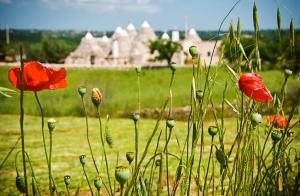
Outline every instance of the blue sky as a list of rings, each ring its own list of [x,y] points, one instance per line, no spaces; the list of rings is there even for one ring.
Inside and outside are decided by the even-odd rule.
[[[60,29],[87,30],[114,30],[117,25],[126,26],[130,21],[137,27],[141,26],[142,21],[146,19],[155,30],[169,30],[176,26],[183,31],[185,24],[185,17],[188,18],[189,27],[193,27],[199,30],[216,30],[223,18],[230,9],[236,0],[0,0],[0,28],[4,28],[8,24],[11,28],[26,29],[51,29],[55,30]],[[280,8],[282,17],[283,28],[288,28],[290,20],[293,16],[296,28],[300,26],[300,0],[256,0],[259,15],[260,29],[271,29],[277,27],[276,12],[278,7]],[[240,17],[242,22],[242,27],[245,31],[253,29],[252,18],[252,12],[253,0],[242,0],[229,17],[225,24],[223,29],[227,29],[230,21],[237,22],[237,18]]]

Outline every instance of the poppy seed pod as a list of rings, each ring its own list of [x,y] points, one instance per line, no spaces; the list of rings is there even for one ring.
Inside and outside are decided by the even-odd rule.
[[[87,90],[86,87],[82,86],[78,88],[78,92],[82,98],[84,95],[85,95]]]
[[[286,77],[288,77],[292,75],[293,73],[293,71],[289,69],[285,69],[284,72]]]
[[[130,176],[130,171],[128,167],[120,165],[121,166],[117,166],[115,170],[115,177],[118,182],[122,185],[124,185],[129,178]]]
[[[161,159],[157,159],[155,162],[156,167],[160,166],[161,164]]]
[[[26,192],[25,187],[25,180],[23,176],[21,176],[17,175],[16,180],[16,185],[17,189],[22,193],[25,193]]]
[[[204,94],[202,90],[197,90],[196,93],[196,98],[199,100],[197,101],[201,101],[203,97]]]
[[[189,51],[190,55],[194,58],[197,58],[199,53],[198,52],[198,48],[195,46],[191,46],[190,48],[189,46]]]
[[[262,122],[262,118],[261,114],[257,113],[252,113],[250,117],[252,125],[255,126],[256,126]]]
[[[216,151],[216,157],[218,161],[222,166],[226,166],[227,164],[227,159],[225,153],[222,151],[224,150],[218,149]]]
[[[93,103],[97,108],[103,100],[103,96],[98,88],[93,88],[92,91],[91,99]]]
[[[175,123],[174,119],[170,118],[168,119],[167,119],[166,123],[168,128],[172,129],[175,125]]]
[[[139,66],[135,68],[136,73],[139,74],[141,73],[141,67]]]
[[[100,176],[99,176],[95,178],[94,181],[94,185],[98,191],[99,191],[102,186],[102,178],[101,180]]]
[[[272,140],[276,143],[277,142],[281,139],[282,134],[281,133],[276,131],[272,131],[271,136]]]
[[[48,127],[49,131],[53,131],[55,129],[55,125],[56,121],[54,118],[50,118],[49,120],[48,118]]]
[[[169,66],[172,71],[175,72],[176,70],[176,65],[177,67],[176,63],[172,62]]]
[[[106,129],[105,134],[105,139],[110,148],[114,147],[113,146],[113,139],[112,132],[108,129]]]
[[[64,176],[64,181],[66,186],[69,186],[70,184],[70,177],[71,176],[68,175]]]
[[[130,165],[131,163],[134,159],[134,152],[127,152],[126,154],[126,158],[129,163]]]
[[[134,113],[132,117],[133,121],[136,123],[140,118],[140,117],[139,113]]]
[[[84,166],[86,162],[86,156],[85,155],[81,155],[80,157],[79,155],[80,163]]]
[[[208,131],[211,136],[215,136],[218,132],[218,127],[214,126],[210,126],[208,129]]]

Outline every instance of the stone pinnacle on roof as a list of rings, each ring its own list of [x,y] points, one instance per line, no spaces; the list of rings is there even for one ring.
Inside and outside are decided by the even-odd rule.
[[[89,32],[87,32],[85,36],[86,39],[93,39],[93,35]]]
[[[165,31],[161,37],[161,39],[168,40],[171,38],[169,36]]]
[[[148,22],[148,20],[147,22],[146,20],[142,23],[141,28],[150,28],[150,26]]]
[[[135,26],[131,23],[129,23],[127,27],[127,30],[130,31],[134,31],[135,30]]]

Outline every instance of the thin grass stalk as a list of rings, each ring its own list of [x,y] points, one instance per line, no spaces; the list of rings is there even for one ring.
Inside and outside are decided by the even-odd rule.
[[[106,167],[106,171],[108,179],[110,194],[113,195],[113,193],[110,177],[109,171],[108,162],[106,151],[106,150],[103,137],[102,127],[102,123],[100,114],[100,110],[98,106],[96,109],[96,110],[99,122],[100,130],[100,137],[102,148],[104,155]]]
[[[205,177],[203,189],[203,193],[205,194],[206,190],[207,179],[209,170],[210,162],[212,154],[213,148],[213,142],[214,136],[212,136],[211,143],[210,151],[209,156],[208,162],[207,169]]]
[[[21,137],[20,135],[16,142],[10,150],[1,163],[0,167],[0,171],[11,154],[18,144],[21,139]]]
[[[49,131],[50,139],[50,144],[49,159],[49,164],[48,168],[49,176],[49,183],[50,181],[49,186],[50,194],[51,196],[53,195],[52,188],[52,184],[51,175],[52,177],[51,172],[51,166],[52,150],[52,131]]]

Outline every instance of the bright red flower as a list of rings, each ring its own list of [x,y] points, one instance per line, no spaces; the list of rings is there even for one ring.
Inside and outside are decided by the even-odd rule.
[[[24,90],[31,91],[53,90],[67,87],[66,75],[66,71],[65,68],[62,68],[57,71],[52,68],[45,67],[45,66],[40,63],[35,61],[31,61],[24,64],[23,80],[24,82]],[[10,69],[8,73],[8,77],[13,86],[19,89],[20,89],[20,69],[19,67],[15,67]]]
[[[242,74],[239,80],[239,86],[241,90],[242,91],[249,97],[258,102],[272,101],[274,99],[273,98],[270,92],[265,86],[263,83],[262,77],[258,74],[254,73],[244,73],[246,74]]]
[[[285,118],[279,115],[274,116],[272,115],[273,116],[268,116],[267,119],[268,124],[272,125],[274,122],[274,127],[279,128],[286,128],[287,126],[288,121],[287,118]]]

